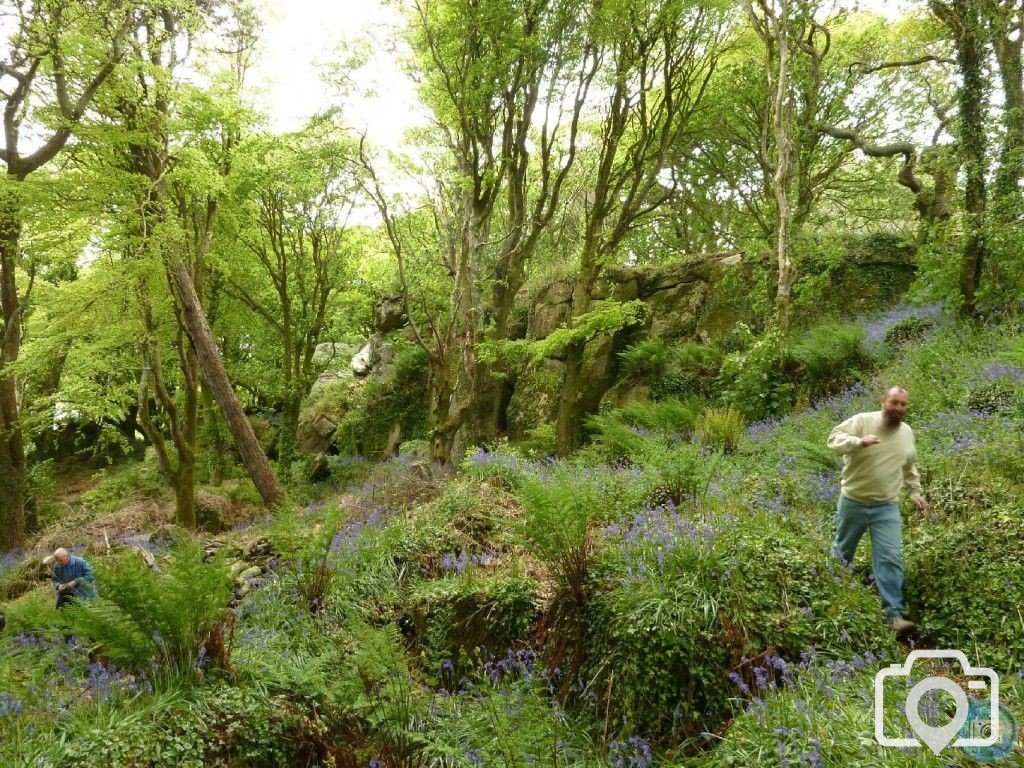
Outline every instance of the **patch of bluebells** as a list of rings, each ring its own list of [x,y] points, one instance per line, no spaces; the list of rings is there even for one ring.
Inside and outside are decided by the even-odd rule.
[[[821,741],[814,737],[806,738],[802,730],[796,727],[790,728],[783,725],[774,730],[776,738],[776,747],[779,758],[779,765],[788,768],[792,766],[806,766],[810,768],[823,768],[824,764],[821,751]]]
[[[945,452],[953,454],[984,447],[987,435],[994,429],[1001,429],[1005,431],[1014,431],[1017,427],[1010,418],[997,416],[975,409],[970,409],[965,411],[951,413],[943,412],[924,422],[921,426],[922,433],[927,434],[929,445],[946,445]]]
[[[750,424],[747,428],[747,435],[752,441],[757,442],[775,432],[781,422],[776,418],[769,418]]]
[[[1001,363],[988,363],[982,367],[981,373],[984,378],[991,379],[1008,378],[1017,384],[1024,384],[1024,368],[1013,365]]]
[[[531,460],[503,453],[489,452],[483,448],[479,448],[469,456],[469,461],[472,466],[483,470],[501,474],[503,470],[519,473],[529,474],[542,480],[549,478],[562,464],[561,460],[553,456]],[[595,477],[599,473],[603,475],[609,474],[608,468],[588,467],[574,467],[574,472],[589,478]]]
[[[384,510],[378,507],[372,510],[365,518],[351,522],[338,531],[333,538],[330,548],[331,554],[338,555],[347,553],[358,547],[366,529],[376,526],[382,519]]]
[[[814,413],[827,413],[835,420],[844,419],[857,412],[865,410],[869,400],[876,395],[862,382],[857,382],[841,392],[817,401],[812,405],[810,411]]]
[[[871,409],[871,401],[874,395],[863,382],[857,382],[840,393],[818,400],[810,406],[809,413],[827,414],[830,421],[838,422],[847,418],[855,413]],[[747,434],[753,443],[764,442],[795,418],[804,418],[803,414],[792,414],[782,417],[775,417],[752,423],[747,428]]]
[[[40,634],[35,634],[24,632],[14,636],[13,640],[17,649],[41,651],[46,651],[55,650],[68,652],[75,650],[76,644],[73,638],[66,639]]]
[[[10,550],[0,554],[0,577],[9,570],[20,564],[23,558],[23,553],[19,550]]]
[[[624,741],[612,741],[609,745],[608,753],[614,768],[648,768],[652,765],[653,755],[648,741],[641,736],[635,735]]]
[[[5,692],[0,693],[0,718],[11,716],[17,716],[23,713],[24,709],[24,703],[20,700],[16,699],[12,694]]]
[[[659,572],[664,573],[666,556],[682,544],[700,548],[709,548],[716,537],[716,530],[707,524],[699,523],[681,514],[674,504],[669,503],[645,509],[636,514],[627,527],[617,524],[606,526],[602,532],[606,537],[621,537],[620,548],[627,565],[627,572],[631,578],[641,580],[649,574],[651,566],[649,562],[652,553]]]
[[[497,553],[492,550],[486,552],[477,554],[469,554],[464,551],[459,552],[457,556],[450,553],[445,553],[441,559],[441,568],[447,571],[454,571],[459,573],[463,573],[469,565],[478,566],[486,566],[493,562],[497,557]]]
[[[899,323],[909,318],[929,319],[937,323],[942,315],[942,306],[939,302],[933,304],[917,307],[906,305],[899,306],[875,316],[860,320],[864,331],[865,344],[870,348],[875,348],[882,343],[890,330]]]
[[[775,688],[779,681],[789,682],[794,678],[794,668],[780,656],[770,652],[766,653],[752,659],[743,656],[739,669],[744,671],[744,675],[738,670],[731,671],[728,678],[742,695],[747,695],[754,693],[759,698],[763,693]]]
[[[93,691],[95,698],[99,700],[109,699],[115,689],[121,681],[121,675],[115,668],[106,666],[100,662],[93,662],[86,667],[87,677],[87,688]]]
[[[754,496],[751,502],[754,507],[766,510],[776,515],[782,515],[787,511],[788,507],[783,493],[781,489],[776,489],[775,494],[770,497],[760,495]]]
[[[535,672],[536,653],[531,649],[509,649],[505,657],[497,660],[489,660],[484,663],[483,670],[493,685],[497,685],[510,676],[526,680],[532,680]]]
[[[510,455],[501,453],[491,452],[482,447],[478,447],[474,453],[469,456],[470,463],[475,466],[494,465],[511,469],[528,469],[532,462]]]
[[[981,447],[985,444],[982,440],[974,436],[966,434],[960,434],[955,437],[952,447],[953,452],[960,452]]]
[[[834,503],[838,497],[840,488],[838,480],[839,476],[837,472],[818,472],[812,474],[806,479],[811,491],[811,497],[817,502],[821,504],[830,504]]]

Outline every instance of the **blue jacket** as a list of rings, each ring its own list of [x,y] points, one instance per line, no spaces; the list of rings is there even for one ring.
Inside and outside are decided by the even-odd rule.
[[[53,566],[52,573],[52,582],[55,589],[59,584],[75,580],[76,586],[64,592],[83,598],[93,598],[98,597],[92,567],[85,559],[77,556],[71,556],[67,565],[63,566],[58,563]]]

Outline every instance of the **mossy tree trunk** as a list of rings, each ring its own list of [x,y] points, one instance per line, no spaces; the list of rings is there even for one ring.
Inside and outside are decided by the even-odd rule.
[[[26,464],[16,375],[4,370],[17,361],[21,342],[21,304],[15,278],[21,228],[21,213],[18,201],[18,179],[11,179],[0,193],[0,308],[3,314],[3,336],[0,345],[0,552],[23,546],[27,532],[25,514],[25,476]]]
[[[958,145],[965,172],[964,198],[965,218],[965,231],[959,282],[961,300],[960,314],[965,317],[977,316],[977,294],[988,253],[985,234],[987,193],[986,180],[988,169],[986,119],[987,115],[986,34],[979,3],[974,0],[929,0],[929,6],[934,14],[950,31],[955,45],[958,70],[962,81],[957,93],[958,113]]]
[[[0,186],[0,311],[3,321],[0,344],[0,551],[23,546],[26,535],[26,455],[17,378],[8,368],[18,360],[22,339],[22,315],[32,289],[34,271],[30,270],[29,284],[19,296],[18,274],[22,225],[21,186],[28,176],[52,161],[62,151],[99,91],[123,58],[124,43],[135,22],[134,9],[130,4],[116,7],[71,1],[59,3],[30,3],[17,6],[18,13],[10,13],[3,58],[6,84],[3,90],[3,146],[0,157],[5,167]],[[25,155],[21,145],[22,129],[33,130],[33,151]],[[38,113],[47,111],[54,129],[45,128]],[[84,35],[90,45],[81,44]]]

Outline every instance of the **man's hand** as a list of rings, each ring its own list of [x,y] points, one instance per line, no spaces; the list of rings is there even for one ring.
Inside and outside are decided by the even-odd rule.
[[[860,443],[860,447],[867,447],[878,444],[880,441],[878,437],[872,433],[861,438]]]
[[[921,496],[917,496],[912,499],[913,504],[918,511],[923,511],[927,509],[929,505],[925,498]]]

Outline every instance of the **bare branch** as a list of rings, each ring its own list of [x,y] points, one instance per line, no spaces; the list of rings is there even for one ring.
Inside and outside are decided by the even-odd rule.
[[[927,63],[940,63],[950,65],[955,65],[956,61],[949,58],[931,55],[924,55],[915,59],[891,61],[873,65],[866,62],[853,62],[848,66],[852,69],[856,68],[861,74],[869,74],[887,69],[902,68],[907,68],[921,65]]]
[[[819,130],[824,134],[834,138],[851,142],[866,155],[870,157],[895,157],[901,154],[905,159],[898,176],[898,182],[916,194],[920,193],[924,188],[923,184],[917,178],[914,171],[917,160],[917,146],[910,142],[898,142],[886,145],[880,145],[872,144],[854,130],[838,128],[831,126],[822,126]]]

